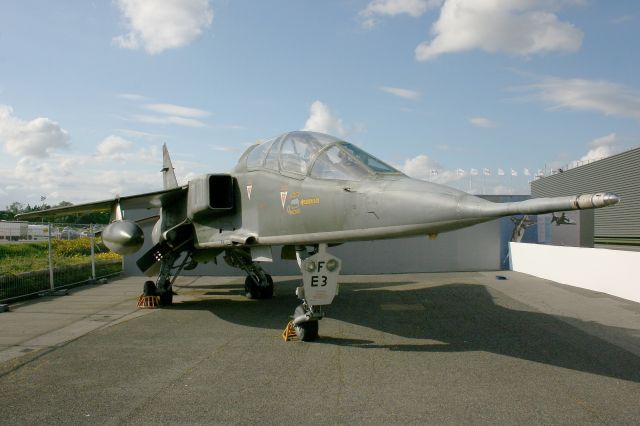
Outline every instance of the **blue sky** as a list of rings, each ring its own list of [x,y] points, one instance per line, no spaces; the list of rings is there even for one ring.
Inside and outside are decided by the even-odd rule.
[[[0,7],[0,208],[14,201],[37,204],[44,195],[51,204],[64,200],[80,202],[160,189],[160,146],[167,142],[181,184],[196,174],[229,171],[246,146],[298,128],[325,131],[352,141],[411,175],[478,193],[529,193],[528,181],[537,170],[602,157],[640,145],[640,24],[640,3],[635,1],[559,0],[380,0],[306,1],[178,0],[49,1],[7,0]]]

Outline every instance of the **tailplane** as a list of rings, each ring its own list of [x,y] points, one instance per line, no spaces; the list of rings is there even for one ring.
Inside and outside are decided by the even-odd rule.
[[[163,169],[162,167],[164,189],[171,189],[179,187],[177,181],[175,174],[166,144],[163,144]]]

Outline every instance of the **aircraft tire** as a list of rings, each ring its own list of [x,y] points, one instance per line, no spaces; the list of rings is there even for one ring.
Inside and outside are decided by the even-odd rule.
[[[260,298],[265,299],[269,299],[273,298],[274,290],[274,285],[272,276],[268,274],[266,274],[267,280],[268,285],[265,287],[259,287],[260,297]]]
[[[296,334],[301,341],[313,341],[317,339],[319,335],[319,324],[317,320],[315,321],[310,321],[301,323],[295,326]],[[299,305],[294,312],[294,318],[304,314],[305,312],[303,306]]]
[[[245,293],[247,298],[250,299],[259,299],[261,295],[260,293],[260,289],[258,285],[251,276],[247,276],[245,280]]]
[[[168,290],[160,295],[160,305],[163,306],[168,306],[172,305],[173,297],[173,293],[171,289]]]
[[[149,280],[144,283],[143,288],[143,295],[146,296],[153,296],[157,294],[157,288],[154,282]]]

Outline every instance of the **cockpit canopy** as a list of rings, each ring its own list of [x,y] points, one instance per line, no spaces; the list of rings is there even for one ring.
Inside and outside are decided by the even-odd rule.
[[[248,171],[263,169],[273,170],[281,173],[312,177],[321,179],[360,180],[368,176],[379,174],[402,174],[398,170],[372,156],[356,146],[329,135],[315,132],[295,131],[283,135],[277,138],[253,147],[246,157],[246,166]]]

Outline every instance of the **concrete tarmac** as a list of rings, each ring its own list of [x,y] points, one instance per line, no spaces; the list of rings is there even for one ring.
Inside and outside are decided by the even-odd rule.
[[[245,300],[242,277],[186,277],[178,279],[176,305],[157,310],[137,310],[134,304],[144,279],[135,277],[72,290],[70,297],[46,298],[14,305],[11,312],[0,314],[0,422],[4,424],[346,424],[638,424],[640,417],[640,305],[607,295],[582,290],[517,273],[500,271],[341,277],[341,292],[320,324],[320,340],[312,343],[282,341],[281,333],[297,302],[293,290],[301,282],[295,277],[276,277],[276,298],[258,301]]]

